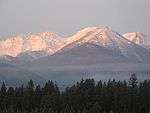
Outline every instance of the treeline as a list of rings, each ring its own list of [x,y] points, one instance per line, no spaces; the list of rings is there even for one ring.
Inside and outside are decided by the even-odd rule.
[[[142,82],[138,82],[136,77],[133,73],[129,81],[119,81],[111,80],[107,82],[103,82],[101,81],[95,82],[94,79],[90,79],[82,80],[74,85],[70,87],[66,88],[66,90],[62,92],[61,93],[57,85],[52,81],[48,81],[45,85],[41,87],[40,85],[34,85],[33,81],[31,80],[29,81],[27,86],[25,88],[23,85],[20,87],[15,87],[17,88],[12,87],[6,88],[5,83],[2,84],[0,92],[0,113],[150,113],[150,80],[146,80]]]

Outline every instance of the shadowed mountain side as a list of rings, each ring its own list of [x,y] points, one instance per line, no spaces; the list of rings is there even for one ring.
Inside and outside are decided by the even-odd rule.
[[[90,65],[107,63],[111,63],[128,62],[139,62],[135,60],[137,59],[129,59],[125,57],[118,51],[114,51],[108,50],[109,49],[93,44],[88,43],[75,47],[69,50],[66,50],[64,49],[58,52],[51,56],[46,57],[36,60],[33,61],[26,64],[24,65],[33,66],[31,67],[38,66],[56,66],[73,65]]]
[[[19,64],[17,63],[22,64],[23,62],[23,64],[27,62],[32,62],[30,61],[36,60],[43,57],[49,56],[49,54],[47,52],[43,51],[34,51],[30,52],[25,52],[18,55],[10,61],[14,62],[12,63]]]
[[[19,85],[26,84],[30,79],[31,81],[31,79],[35,81],[35,83],[40,84],[44,82],[45,80],[45,79],[37,74],[34,73],[26,70],[24,69],[19,68],[9,64],[1,63],[0,64],[0,85],[3,81],[7,84],[6,85],[10,86],[9,85],[17,86]]]
[[[49,75],[47,74],[51,71],[81,71],[79,72],[91,71],[97,73],[95,72],[108,71],[117,71],[115,72],[122,71],[128,72],[143,71],[149,71],[149,67],[148,63],[139,62],[138,60],[131,57],[128,57],[130,58],[124,56],[118,51],[113,51],[109,50],[106,48],[93,44],[85,43],[86,44],[79,45],[76,47],[69,49],[65,49],[66,47],[58,52],[51,56],[46,57],[35,60],[31,62],[25,63],[24,65],[20,65],[22,66],[29,69],[30,70],[41,72],[45,75]]]

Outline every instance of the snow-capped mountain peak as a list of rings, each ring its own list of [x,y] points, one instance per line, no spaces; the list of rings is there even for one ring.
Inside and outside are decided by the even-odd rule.
[[[101,47],[106,49],[110,51],[115,51],[113,52],[118,54],[114,56],[120,55],[126,57],[134,57],[140,61],[143,61],[144,56],[147,51],[146,49],[136,44],[136,42],[141,43],[146,43],[145,39],[143,34],[137,33],[130,33],[123,35],[123,36],[116,32],[111,29],[111,28],[103,26],[99,26],[101,27],[88,27],[78,32],[74,35],[70,37],[66,38],[62,38],[55,34],[51,32],[47,32],[32,34],[32,33],[25,35],[19,35],[0,42],[0,56],[7,55],[12,56],[14,57],[19,56],[19,58],[23,56],[27,56],[24,58],[36,57],[36,59],[44,56],[48,56],[53,54],[60,50],[59,52],[65,49],[65,50],[69,50],[75,47],[77,47],[84,44],[88,46],[90,46],[94,45],[94,47],[100,46]],[[26,53],[24,54],[21,53]]]
[[[146,48],[149,48],[150,46],[150,37],[148,37],[142,33],[138,32],[129,32],[131,33],[127,33],[123,34],[124,37],[129,40],[133,42]]]
[[[89,27],[85,28],[78,32],[74,35],[66,39],[66,43],[70,43],[81,39],[83,38],[86,40],[88,40],[92,38],[92,34],[93,36],[96,35],[101,32],[105,31],[109,29],[110,28],[102,26],[100,27]],[[87,38],[84,38],[85,36]]]
[[[127,57],[134,57],[140,61],[142,61],[143,57],[142,59],[141,48],[143,52],[145,49],[141,47],[140,47],[136,44],[129,40],[123,37],[123,36],[116,32],[111,29],[112,28],[101,26],[103,27],[89,27],[82,30],[78,32],[74,35],[71,37],[65,39],[66,45],[66,49],[68,49],[68,50],[75,47],[79,46],[83,44],[88,43],[94,44],[108,49],[108,50],[117,51],[121,55]]]
[[[32,33],[25,35],[19,35],[15,37],[9,38],[0,42],[0,53],[1,57],[3,55],[7,55],[14,56],[14,57],[21,53],[29,51],[45,51],[49,54],[52,54],[53,53],[63,46],[63,42],[59,36],[53,33],[49,32],[45,32],[41,33],[31,34]]]
[[[89,27],[82,30],[75,34],[74,36],[67,38],[65,42],[68,44],[73,43],[77,43],[78,41],[78,44],[86,43],[86,42],[98,45],[109,48],[110,49],[120,49],[118,48],[123,49],[126,45],[127,44],[128,46],[130,42],[130,44],[133,43],[127,40],[119,34],[116,32],[107,27],[101,26],[103,27]]]
[[[147,37],[145,35],[139,32],[129,32],[131,33],[127,33],[123,35],[124,37],[131,41],[132,41],[137,44],[144,44],[144,37]]]

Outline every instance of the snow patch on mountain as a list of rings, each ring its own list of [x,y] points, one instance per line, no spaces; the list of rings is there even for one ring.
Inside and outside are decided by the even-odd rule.
[[[131,33],[127,33],[123,34],[124,37],[129,40],[133,42],[146,48],[150,48],[150,37],[148,37],[145,35],[139,32],[129,32]]]

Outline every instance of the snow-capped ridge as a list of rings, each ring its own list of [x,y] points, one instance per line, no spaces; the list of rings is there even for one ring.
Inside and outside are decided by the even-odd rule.
[[[108,49],[113,51],[117,51],[121,54],[126,57],[134,57],[140,61],[140,62],[143,61],[143,56],[144,55],[140,54],[140,50],[145,51],[147,51],[142,47],[141,47],[138,45],[127,39],[120,34],[108,27],[107,27],[101,26],[103,27],[89,27],[82,30],[78,32],[74,35],[70,37],[65,39],[66,45],[64,48],[68,49],[68,50],[83,44],[88,43],[94,44]]]
[[[23,35],[19,35],[11,38],[9,38],[0,42],[0,53],[1,57],[3,55],[9,55],[14,57],[21,53],[28,51],[45,51],[49,53],[49,54],[53,54],[56,51],[63,46],[63,42],[59,36],[51,32],[43,32],[41,33],[31,33]]]
[[[150,46],[150,37],[147,36],[140,32],[129,32],[131,33],[127,33],[123,34],[124,37],[129,40],[137,44],[146,48],[149,48]]]
[[[109,49],[109,46],[112,50],[112,46],[114,48],[115,46],[119,46],[119,42],[116,42],[120,40],[120,41],[124,41],[128,42],[127,41],[131,43],[131,42],[127,40],[122,36],[118,33],[112,30],[111,28],[102,26],[103,27],[89,27],[82,30],[78,32],[74,35],[71,37],[64,39],[67,41],[65,41],[67,44],[75,42],[77,42],[81,44],[82,43],[88,42],[100,45],[101,46],[108,47]]]
[[[83,29],[79,31],[74,35],[70,37],[66,38],[62,38],[55,34],[56,33],[49,32],[35,33],[31,33],[23,35],[19,35],[15,37],[10,38],[4,41],[0,41],[0,56],[5,55],[7,55],[15,57],[23,53],[27,56],[33,56],[37,57],[38,55],[41,56],[45,56],[54,54],[59,50],[63,50],[63,48],[68,49],[68,50],[82,44],[88,43],[97,45],[112,51],[117,51],[121,54],[126,57],[135,57],[140,60],[141,62],[143,58],[141,58],[143,54],[140,54],[140,50],[145,51],[147,51],[140,46],[132,40],[130,40],[135,38],[136,40],[139,35],[138,41],[141,40],[143,41],[142,35],[139,33],[134,34],[134,33],[123,35],[123,36],[118,33],[110,28],[108,27],[102,26],[98,26],[100,27],[88,27]],[[34,54],[34,52],[38,52],[40,51],[44,52],[40,54]],[[26,53],[27,51],[28,53],[27,55]],[[43,55],[43,53],[45,54],[47,55]],[[136,49],[138,48],[139,50]]]
[[[137,44],[143,44],[144,42],[144,37],[147,37],[145,35],[139,32],[129,32],[131,33],[127,33],[123,34],[124,37],[131,41],[132,41]]]

